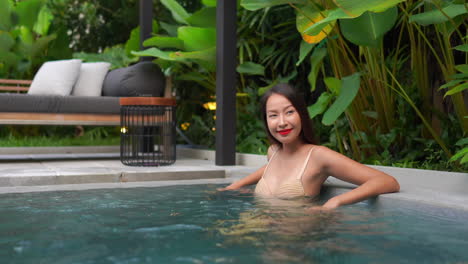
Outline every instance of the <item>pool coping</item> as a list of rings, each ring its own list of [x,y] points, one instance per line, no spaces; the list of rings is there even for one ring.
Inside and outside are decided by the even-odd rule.
[[[116,165],[119,161],[114,160],[48,161],[30,161],[28,166],[37,166],[40,162],[44,166],[50,166],[52,171],[56,168],[53,164],[62,166],[63,172],[72,173],[62,177],[68,177],[66,181],[60,182],[60,175],[49,175],[48,179],[31,186],[5,186],[5,176],[1,166],[21,166],[21,163],[7,163],[0,164],[0,190],[0,194],[31,192],[58,191],[67,191],[93,189],[122,188],[153,187],[176,185],[205,184],[227,184],[252,172],[266,163],[266,157],[262,155],[236,153],[236,166],[218,166],[214,165],[215,154],[213,150],[194,149],[183,147],[178,147],[177,151],[179,166],[190,172],[197,171],[203,173],[207,171],[216,171],[217,176],[207,177],[203,179],[196,179],[185,176],[175,180],[169,180],[177,174],[177,165],[153,168],[140,168],[120,166]],[[394,176],[400,183],[401,189],[399,193],[381,195],[376,199],[395,199],[416,201],[431,204],[468,210],[468,173],[449,172],[379,166],[370,166]],[[100,164],[101,168],[112,164],[118,168],[109,168],[105,173],[108,178],[104,182],[68,181],[75,176],[75,180],[90,177],[89,175],[76,173],[76,166],[94,164]],[[336,179],[330,176],[325,185],[338,193],[343,192],[356,186]],[[7,180],[19,181],[24,180],[24,176],[18,175]],[[166,173],[166,177],[149,176],[160,170],[160,175]],[[73,149],[67,149],[68,153],[73,153]],[[174,174],[168,177],[170,171]],[[130,178],[125,180],[125,175]],[[48,151],[54,150],[48,147]],[[79,151],[85,151],[85,147]]]

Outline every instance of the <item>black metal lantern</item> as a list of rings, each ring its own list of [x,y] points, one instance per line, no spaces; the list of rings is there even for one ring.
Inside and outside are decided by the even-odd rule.
[[[121,109],[121,134],[120,155],[122,163],[129,166],[152,166],[169,165],[174,163],[176,159],[176,148],[175,139],[176,135],[175,122],[175,100],[169,98],[147,97],[128,97],[120,99]]]

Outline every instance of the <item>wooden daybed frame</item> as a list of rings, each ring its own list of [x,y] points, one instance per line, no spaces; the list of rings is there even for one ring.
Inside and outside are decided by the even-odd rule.
[[[118,126],[120,123],[120,114],[90,114],[82,113],[84,114],[66,113],[44,113],[22,112],[0,112],[0,124],[17,125],[77,125],[100,126]],[[31,80],[0,79],[0,91],[23,93],[27,92],[32,82]]]

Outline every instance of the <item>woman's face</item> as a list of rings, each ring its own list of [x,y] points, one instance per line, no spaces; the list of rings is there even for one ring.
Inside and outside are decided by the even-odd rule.
[[[270,132],[273,137],[283,144],[291,143],[299,139],[299,136],[302,129],[301,120],[299,114],[290,101],[285,97],[279,94],[272,94],[268,99],[266,103],[266,118],[268,126]]]

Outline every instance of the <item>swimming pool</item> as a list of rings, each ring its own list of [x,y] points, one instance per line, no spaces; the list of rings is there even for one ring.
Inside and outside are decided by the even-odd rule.
[[[251,192],[216,192],[217,185],[191,185],[150,188],[116,189],[60,192],[7,194],[0,195],[0,263],[423,263],[458,263],[468,261],[468,234],[468,211],[439,207],[394,199],[381,203],[364,202],[331,211],[306,213],[304,209],[315,202],[301,200],[280,202],[276,200],[254,198]]]

